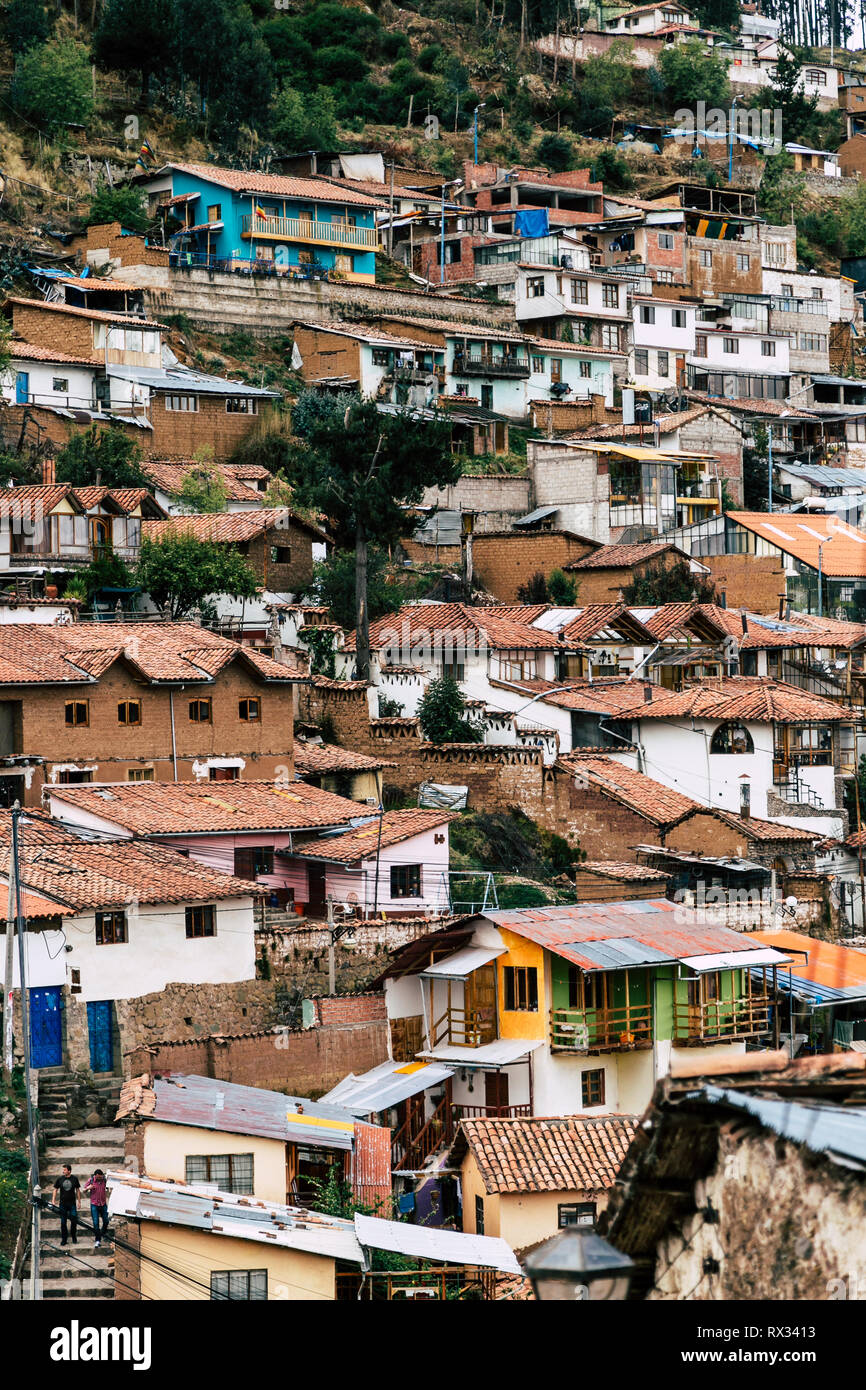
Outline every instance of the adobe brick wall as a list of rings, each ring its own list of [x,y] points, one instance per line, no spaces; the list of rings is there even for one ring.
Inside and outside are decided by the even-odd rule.
[[[315,381],[322,377],[348,376],[356,381],[360,379],[361,365],[361,345],[358,340],[323,331],[316,328],[297,325],[294,329],[294,341],[303,360],[302,374],[305,381]]]
[[[780,596],[786,594],[786,580],[783,562],[775,556],[737,555],[703,556],[695,553],[695,558],[708,567],[719,594],[725,593],[728,608],[747,607],[752,611],[764,614],[778,615]]]
[[[378,992],[348,996],[325,996],[315,998],[314,1003],[319,1024],[325,1026],[341,1026],[367,1023],[387,1019],[387,1013],[384,994]]]
[[[83,235],[74,239],[72,248],[80,264],[102,264],[109,260],[114,261],[119,267],[142,264],[167,268],[169,253],[167,249],[147,246],[145,238],[135,235],[123,235],[120,222],[90,225]]]
[[[474,570],[481,582],[499,601],[516,602],[519,588],[540,571],[547,580],[554,569],[560,569],[592,552],[596,547],[569,532],[551,531],[523,535],[519,533],[478,535],[473,542]]]
[[[171,717],[172,695],[168,690],[141,685],[121,661],[114,664],[94,686],[85,688],[29,688],[25,699],[17,687],[0,686],[0,701],[13,701],[21,707],[21,754],[45,759],[46,763],[72,763],[95,768],[92,781],[127,780],[127,769],[153,763],[155,780],[173,780]],[[240,775],[246,780],[272,778],[280,767],[293,767],[294,688],[262,685],[235,664],[217,675],[213,685],[173,692],[178,780],[192,780],[192,761],[209,757],[243,757],[247,762]],[[65,724],[65,703],[73,698],[89,701],[89,726],[70,727]],[[119,701],[133,699],[142,702],[141,726],[121,726],[116,715]],[[211,698],[213,723],[195,723],[188,718],[189,701],[200,698]],[[261,720],[246,722],[238,717],[239,700],[251,697],[261,699]],[[27,805],[40,804],[42,779],[37,773],[26,798]]]
[[[96,359],[100,356],[94,346],[93,327],[96,320],[74,314],[60,315],[57,311],[44,307],[38,300],[31,303],[13,305],[13,332],[31,344],[61,351],[69,355]]]
[[[530,402],[530,409],[536,427],[543,430],[549,435],[566,434],[598,424],[621,424],[621,413],[605,407],[604,395],[594,394],[586,401],[568,401],[534,400]]]
[[[723,242],[709,238],[688,236],[686,252],[687,270],[686,277],[695,296],[724,292],[752,294],[760,294],[762,289],[761,249],[758,240]],[[749,270],[737,270],[737,254],[749,254]],[[708,268],[700,265],[700,253],[703,249],[712,253],[712,263]]]
[[[217,1035],[206,1038],[154,1043],[135,1050],[125,1058],[126,1076],[163,1072],[186,1073],[219,1079],[231,1083],[279,1091],[315,1099],[328,1091],[350,1072],[361,1074],[388,1060],[389,1028],[382,1006],[383,1017],[326,1025],[296,1031],[282,1030],[233,1036]]]
[[[114,1300],[119,1301],[140,1301],[141,1295],[140,1273],[141,1265],[138,1253],[141,1243],[139,1222],[131,1221],[127,1222],[119,1221],[115,1218],[113,1222],[115,1236],[124,1243],[122,1247],[119,1243],[114,1246]],[[130,1250],[123,1247],[132,1246]]]
[[[300,593],[313,581],[312,535],[290,520],[285,527],[274,527],[251,541],[246,549],[242,546],[238,546],[262,586],[272,592],[285,593],[291,592]],[[290,548],[291,560],[287,563],[273,561],[270,557],[271,546]]]
[[[228,458],[240,442],[249,435],[267,428],[267,423],[273,412],[273,405],[261,399],[258,403],[258,414],[227,412],[225,398],[199,395],[197,411],[172,411],[165,408],[165,395],[161,393],[152,398],[149,412],[152,428],[150,433],[138,431],[139,436],[144,434],[143,446],[148,453],[159,460],[172,458],[189,459],[202,447],[211,447],[216,461]]]
[[[668,570],[678,563],[680,558],[672,552],[667,552],[649,562],[644,562],[638,565],[606,568],[596,568],[571,572],[569,576],[578,582],[577,602],[582,606],[589,604],[616,601],[620,599],[623,588],[629,586],[636,578],[655,571]]]

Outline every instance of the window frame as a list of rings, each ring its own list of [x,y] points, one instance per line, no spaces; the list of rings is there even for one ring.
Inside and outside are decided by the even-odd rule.
[[[127,915],[124,910],[105,910],[95,912],[95,945],[128,944],[128,924]],[[108,933],[105,932],[108,925]]]
[[[423,878],[422,873],[422,864],[391,864],[390,869],[390,896],[392,900],[412,898],[418,899],[422,897]]]
[[[503,966],[503,1008],[505,1012],[538,1013],[538,971],[536,966]]]
[[[70,700],[65,702],[65,723],[67,727],[77,728],[80,727],[89,727],[90,723],[89,712],[89,699],[82,700]],[[81,708],[84,710],[84,719],[74,717],[70,719],[70,711],[75,711]]]
[[[584,1109],[596,1108],[605,1104],[606,1084],[606,1071],[604,1067],[581,1070],[581,1095],[582,1105]]]
[[[191,700],[188,703],[188,716],[190,722],[213,724],[213,707],[212,697],[205,697]],[[200,713],[193,714],[193,707],[199,710],[203,706],[207,706],[207,714],[203,718]]]
[[[575,1226],[581,1227],[586,1226],[596,1228],[598,1214],[596,1202],[558,1203],[558,1229],[565,1229]],[[574,1214],[578,1218],[574,1220],[567,1219],[570,1214]],[[579,1219],[591,1214],[590,1221]]]
[[[117,715],[118,723],[125,727],[140,727],[142,723],[142,701],[137,699],[118,700],[117,707]],[[129,712],[134,708],[137,712],[137,717],[129,717]]]
[[[185,1176],[184,1181],[188,1184],[210,1183],[218,1181],[212,1175],[212,1166],[215,1160],[221,1162],[228,1159],[229,1178],[227,1190],[238,1195],[250,1196],[254,1195],[255,1177],[255,1152],[243,1152],[241,1153],[186,1154],[184,1158]],[[190,1176],[189,1167],[191,1162],[205,1163],[207,1177]],[[249,1159],[249,1176],[235,1174],[236,1161]]]
[[[185,909],[185,935],[187,940],[210,939],[216,937],[216,904],[195,904],[187,905]],[[200,923],[201,930],[197,930]]]
[[[260,1268],[221,1270],[210,1270],[211,1301],[268,1301],[268,1268]],[[245,1298],[233,1297],[230,1291],[232,1277],[236,1279],[241,1276],[246,1279],[247,1293]],[[264,1292],[253,1292],[251,1282],[253,1278],[264,1281]],[[229,1291],[225,1293],[217,1292],[216,1281],[226,1280],[226,1286]]]
[[[241,721],[246,722],[261,722],[262,715],[261,708],[261,697],[249,697],[238,700],[238,716]],[[255,713],[251,713],[250,706],[255,706]],[[246,712],[243,711],[245,706],[247,707]]]

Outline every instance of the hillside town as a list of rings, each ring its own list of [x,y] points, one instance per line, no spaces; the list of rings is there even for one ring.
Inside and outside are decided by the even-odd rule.
[[[828,1301],[866,1298],[866,251],[866,26],[853,8],[710,0],[700,5],[464,4],[449,48],[448,7],[294,3],[266,13],[220,0],[230,53],[143,51],[153,6],[108,0],[91,15],[13,0],[0,13],[0,78],[12,101],[0,122],[0,946],[0,1301],[49,1302],[57,1315],[168,1301]],[[62,61],[68,91],[83,63],[81,102],[49,115]]]

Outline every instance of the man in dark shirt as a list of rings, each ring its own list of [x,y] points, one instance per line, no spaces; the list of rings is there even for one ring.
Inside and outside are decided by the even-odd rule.
[[[71,1165],[65,1164],[60,1177],[55,1181],[54,1188],[60,1211],[61,1237],[61,1246],[67,1245],[67,1222],[71,1227],[72,1244],[77,1244],[77,1214],[81,1199],[81,1189],[79,1179],[72,1175]]]

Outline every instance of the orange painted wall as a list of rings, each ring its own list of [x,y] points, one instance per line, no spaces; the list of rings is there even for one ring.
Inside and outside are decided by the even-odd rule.
[[[500,928],[500,934],[509,951],[497,959],[497,975],[499,1034],[501,1038],[524,1039],[544,1039],[547,1035],[547,1024],[549,1009],[545,980],[544,959],[544,949],[536,944]],[[506,1011],[504,1007],[504,968],[510,966],[534,967],[537,971],[538,991],[538,1012]]]

